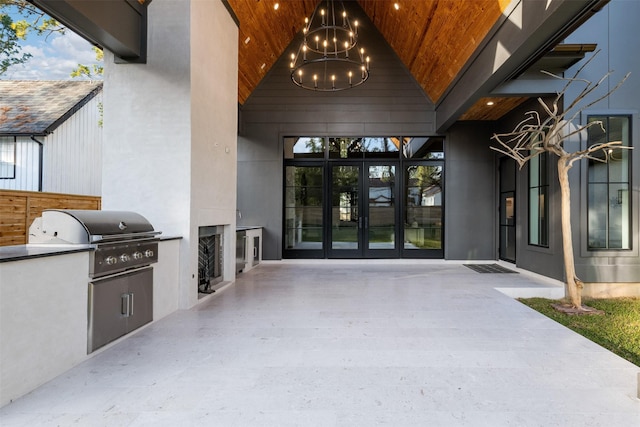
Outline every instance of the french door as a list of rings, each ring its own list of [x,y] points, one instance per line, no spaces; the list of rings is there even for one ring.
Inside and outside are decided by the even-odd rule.
[[[337,162],[329,165],[329,191],[330,225],[327,229],[328,257],[335,258],[370,258],[399,257],[399,240],[400,231],[398,227],[400,214],[398,199],[398,182],[396,178],[399,167],[398,162],[364,161],[356,162]]]
[[[400,138],[372,137],[357,138],[309,137],[286,137],[284,141],[283,244],[283,258],[443,258],[444,182],[444,164],[443,141],[442,137],[404,137]]]

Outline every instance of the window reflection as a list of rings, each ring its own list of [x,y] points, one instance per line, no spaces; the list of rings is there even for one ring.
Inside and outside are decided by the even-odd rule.
[[[287,249],[321,249],[323,224],[322,214],[323,208],[323,167],[286,166],[285,171],[285,221],[286,225],[285,240]]]
[[[404,157],[414,159],[424,159],[435,160],[444,159],[443,138],[441,137],[405,137],[403,140],[403,151]]]
[[[404,229],[405,241],[404,245],[405,249],[442,249],[442,165],[417,165],[407,167],[406,171],[405,204],[405,225]]]
[[[340,137],[336,138],[328,138],[329,144],[329,158],[362,158],[363,154],[363,138]]]
[[[325,145],[324,138],[320,137],[286,137],[284,140],[284,151],[286,159],[313,158],[324,158]]]
[[[629,194],[631,170],[630,154],[628,149],[612,147],[610,149],[596,153],[588,160],[588,243],[589,249],[631,249],[631,212]],[[628,116],[590,116],[587,121],[600,123],[590,126],[588,132],[588,145],[618,141],[623,146],[630,146],[630,121]]]

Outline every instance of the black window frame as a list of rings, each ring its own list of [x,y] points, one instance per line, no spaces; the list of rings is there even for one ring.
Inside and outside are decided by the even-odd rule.
[[[542,152],[535,157],[539,160],[535,169],[531,161],[527,164],[529,168],[528,172],[527,191],[528,203],[528,216],[527,220],[528,228],[528,245],[543,248],[549,248],[549,234],[550,229],[549,218],[549,193],[550,186],[549,165],[550,157],[548,152]],[[543,216],[540,215],[540,209],[537,209],[537,243],[532,242],[533,233],[532,232],[532,217],[531,194],[535,189],[539,200],[542,193],[544,196]],[[532,184],[532,176],[534,169],[537,176],[537,185]]]
[[[633,180],[632,171],[633,173],[631,149],[624,149],[628,152],[627,169],[627,181],[612,181],[610,178],[610,166],[609,162],[604,163],[606,166],[607,180],[592,181],[590,175],[590,165],[588,164],[586,170],[586,233],[586,250],[591,253],[606,252],[627,252],[633,250],[633,227],[634,229],[631,190]],[[605,247],[597,247],[591,246],[590,212],[589,208],[590,204],[591,190],[592,185],[607,185],[607,200],[611,200],[610,188],[612,184],[626,184],[629,189],[628,194],[628,198],[629,202],[627,208],[628,233],[627,240],[629,243],[628,247],[622,247],[618,248],[610,246],[610,227],[611,207],[609,203],[607,204],[605,225],[606,229]],[[599,120],[606,119],[603,125],[605,132],[606,141],[609,141],[609,128],[608,123],[611,118],[627,118],[628,132],[626,136],[626,141],[628,141],[628,147],[633,147],[633,116],[630,114],[604,114],[589,114],[586,118],[587,123],[594,119]],[[587,146],[595,144],[587,137]]]

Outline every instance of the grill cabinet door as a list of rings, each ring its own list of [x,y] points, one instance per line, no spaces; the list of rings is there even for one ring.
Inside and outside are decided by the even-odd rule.
[[[89,283],[89,312],[88,349],[89,353],[101,347],[135,329],[151,321],[153,316],[152,311],[153,306],[152,289],[152,267],[147,267],[142,269],[127,273],[94,281]]]
[[[127,294],[128,288],[128,274],[89,283],[89,318],[88,341],[88,351],[89,353],[120,337],[126,333],[127,327],[127,319],[125,316],[123,304],[123,296]]]
[[[153,320],[153,270],[151,266],[136,273],[135,277],[130,277],[128,291],[131,299],[129,317],[127,317],[127,332],[132,331]]]

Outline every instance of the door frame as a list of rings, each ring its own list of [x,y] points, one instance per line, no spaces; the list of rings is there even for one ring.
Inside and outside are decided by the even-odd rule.
[[[401,136],[393,144],[408,144],[397,152],[376,150],[348,153],[344,155],[330,150],[330,137],[285,137],[283,165],[282,242],[282,258],[425,258],[440,259],[444,258],[445,234],[445,213],[444,182],[445,178],[444,137],[439,136],[415,137],[416,143],[412,143],[414,138]],[[386,165],[395,165],[394,199],[395,219],[393,226],[395,247],[391,249],[367,249],[364,233],[357,236],[361,246],[354,250],[337,250],[331,248],[332,185],[331,180],[333,169],[336,165],[360,165],[360,174],[359,193],[366,194],[358,205],[368,202],[368,175],[364,175],[369,165]],[[440,248],[430,247],[422,242],[410,247],[405,246],[405,226],[414,227],[413,223],[406,223],[405,214],[408,208],[408,196],[406,192],[406,182],[407,167],[414,166],[437,166],[442,168],[440,204]],[[292,245],[287,246],[290,239],[287,217],[288,209],[295,206],[287,206],[287,167],[320,166],[322,170],[322,226],[319,230],[322,242],[316,247],[308,247]],[[306,145],[299,151],[294,151],[297,138]],[[316,143],[322,138],[322,150],[318,150],[318,144],[309,146],[310,140]],[[370,209],[368,205],[359,209],[359,213]],[[368,229],[368,224],[362,226],[358,233],[363,233],[362,228]],[[416,240],[420,235],[408,234]],[[392,227],[384,222],[380,225]],[[291,147],[285,143],[292,143]]]
[[[401,210],[401,201],[399,191],[399,178],[398,174],[401,170],[401,164],[399,160],[393,159],[360,159],[356,160],[333,160],[327,163],[325,200],[327,200],[325,215],[326,220],[325,232],[326,252],[327,258],[399,258],[401,254],[402,231]],[[332,244],[333,220],[332,210],[333,182],[333,169],[342,166],[354,166],[359,168],[358,191],[359,195],[357,204],[358,218],[358,249],[333,249]],[[387,249],[373,249],[369,247],[369,220],[371,209],[369,195],[370,188],[369,173],[369,166],[394,166],[393,199],[394,221],[394,247]]]

